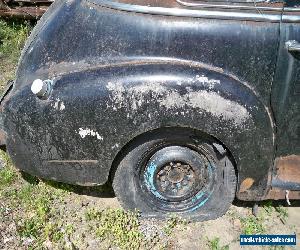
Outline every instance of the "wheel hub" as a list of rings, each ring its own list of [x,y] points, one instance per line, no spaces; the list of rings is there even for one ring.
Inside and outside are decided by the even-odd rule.
[[[185,196],[193,190],[195,185],[195,174],[194,170],[190,165],[179,162],[169,162],[161,168],[161,170],[157,173],[156,178],[156,183],[160,192],[167,198],[181,198]]]
[[[177,166],[178,167],[172,168],[171,166],[171,168],[167,173],[167,178],[170,182],[175,183],[179,183],[183,180],[185,176],[184,177],[184,172],[182,168]],[[180,162],[179,165],[181,165]],[[171,162],[170,164],[172,164]]]

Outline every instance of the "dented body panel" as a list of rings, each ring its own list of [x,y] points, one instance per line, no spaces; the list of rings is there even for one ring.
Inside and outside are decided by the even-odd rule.
[[[276,133],[270,101],[280,39],[279,35],[282,6],[274,4],[273,9],[239,8],[229,10],[237,15],[224,14],[218,7],[197,10],[173,2],[162,7],[159,14],[156,7],[148,6],[147,11],[129,10],[133,5],[124,1],[118,6],[118,2],[96,1],[65,1],[56,0],[34,30],[24,49],[19,65],[16,80],[9,96],[3,104],[4,128],[7,135],[6,142],[8,151],[17,167],[32,174],[59,181],[84,185],[99,185],[107,181],[114,159],[128,143],[147,132],[169,127],[187,127],[204,132],[218,139],[232,155],[237,166],[238,180],[237,198],[248,200],[260,200],[266,195],[271,183],[270,175],[273,170],[273,161],[275,154]],[[47,100],[39,99],[29,90],[34,79],[52,79],[54,89]],[[171,5],[182,10],[178,16]],[[266,12],[262,19],[261,11]]]

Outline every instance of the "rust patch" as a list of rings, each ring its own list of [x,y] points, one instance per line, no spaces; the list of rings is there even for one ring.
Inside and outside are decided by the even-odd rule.
[[[241,193],[246,191],[251,188],[254,182],[254,179],[250,178],[247,178],[241,183],[239,192]]]
[[[286,191],[278,188],[272,188],[264,198],[264,200],[272,199],[273,200],[277,200],[286,199]],[[300,191],[289,191],[289,199],[292,200],[299,200],[300,198]]]
[[[283,181],[300,183],[300,156],[298,155],[291,155],[289,156],[277,158],[275,161],[276,171],[276,177],[281,180]]]

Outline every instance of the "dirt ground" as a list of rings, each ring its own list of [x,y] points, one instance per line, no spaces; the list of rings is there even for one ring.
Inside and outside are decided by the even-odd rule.
[[[139,238],[139,247],[126,247],[117,241],[117,233],[124,237],[131,229],[127,226],[118,232],[111,224],[108,228],[108,233],[112,235],[112,239],[109,235],[100,238],[97,229],[103,226],[92,220],[88,220],[86,214],[91,210],[108,211],[122,211],[119,204],[110,187],[106,186],[102,188],[83,188],[40,181],[27,176],[25,181],[17,172],[14,179],[9,186],[3,187],[0,182],[0,249],[85,249],[89,250],[100,249],[210,249],[218,250],[234,249],[241,249],[239,242],[239,237],[241,233],[297,234],[297,238],[300,239],[300,209],[299,202],[292,201],[292,206],[286,207],[285,201],[277,202],[264,202],[259,204],[259,210],[257,218],[252,215],[251,203],[244,203],[236,200],[227,213],[218,219],[204,222],[183,222],[179,220],[165,220],[145,219],[138,217],[138,229],[144,237]],[[45,192],[51,194],[58,192],[55,196],[48,198],[52,201],[48,204],[52,209],[48,211],[51,216],[42,222],[42,226],[38,226],[37,235],[34,230],[35,226],[24,227],[24,218],[31,220],[40,216],[39,211],[44,207],[34,207],[41,197],[45,197]],[[53,227],[55,232],[42,237],[49,228]],[[72,232],[67,234],[66,225],[72,225]],[[23,192],[30,187],[37,188],[31,190],[27,196]],[[33,200],[33,207],[27,206],[28,198]],[[62,232],[61,237],[52,237],[56,232]],[[243,247],[243,249],[261,249],[261,247]],[[112,219],[114,223],[119,224],[118,217]],[[290,249],[288,248],[274,248],[264,247],[264,249]],[[106,225],[110,219],[106,216],[105,221]],[[298,246],[291,249],[300,249],[299,239]],[[131,225],[131,221],[126,221],[127,225]],[[133,241],[133,238],[128,238],[127,241]]]
[[[239,217],[244,217],[251,216],[252,212],[252,208],[240,202],[236,202],[225,215],[215,220],[203,222],[188,223],[187,225],[176,227],[173,234],[168,240],[167,249],[180,249],[184,250],[199,249],[215,249],[210,245],[210,241],[218,238],[220,239],[217,250],[227,245],[231,250],[241,249],[239,242],[240,235],[243,229]],[[266,229],[266,232],[272,234],[297,234],[297,239],[300,239],[300,207],[296,207],[291,206],[287,208],[288,217],[285,223],[283,222],[275,211],[272,211],[271,214],[265,214],[262,222]],[[106,207],[119,208],[119,203],[115,197],[111,197],[103,198],[84,195],[72,194],[70,199],[81,200],[81,204],[86,204],[87,206]],[[259,215],[266,212],[264,207],[259,207]],[[261,249],[261,247],[243,247],[243,249]],[[97,245],[91,245],[86,249],[97,249]],[[300,243],[299,241],[297,247],[293,247],[292,249],[300,249]],[[285,201],[277,203],[285,205]],[[163,223],[162,221],[157,221],[159,225]],[[299,203],[293,202],[298,206]],[[145,220],[146,225],[149,221]]]
[[[184,250],[199,249],[213,249],[209,242],[218,238],[220,239],[218,246],[221,248],[228,245],[231,250],[240,249],[239,238],[242,231],[242,226],[239,217],[244,217],[251,216],[252,212],[252,208],[236,202],[225,215],[215,220],[203,222],[189,223],[186,225],[175,228],[174,233],[168,240],[167,249],[180,249]],[[277,213],[273,212],[269,215],[265,215],[263,222],[266,228],[266,232],[273,234],[297,234],[297,239],[300,239],[300,207],[287,207],[288,218],[285,223],[280,219]],[[85,204],[98,207],[111,207],[116,208],[120,207],[118,202],[115,197],[106,198],[83,195],[72,194],[70,198],[76,196],[81,200],[81,204]],[[262,247],[244,247],[244,249],[259,249]],[[259,213],[265,212],[264,207],[259,207]],[[91,245],[88,249],[97,249],[97,246]],[[300,242],[298,242],[297,248],[293,247],[293,249],[300,249]],[[165,222],[159,221],[158,224],[161,224]],[[145,224],[149,223],[146,219]],[[286,204],[283,200],[282,204]]]

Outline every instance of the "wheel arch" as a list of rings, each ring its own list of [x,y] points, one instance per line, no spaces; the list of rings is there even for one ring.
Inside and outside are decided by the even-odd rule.
[[[234,160],[238,174],[238,178],[237,197],[243,200],[260,200],[265,194],[269,186],[269,173],[273,163],[273,155],[274,129],[273,120],[268,107],[250,85],[241,81],[235,76],[225,73],[221,69],[195,63],[191,63],[188,68],[181,62],[176,62],[172,61],[173,65],[167,65],[163,62],[151,65],[143,66],[143,74],[133,74],[118,81],[119,85],[114,88],[140,88],[145,83],[145,79],[151,79],[150,82],[155,82],[163,76],[164,86],[167,86],[167,93],[172,93],[172,89],[176,89],[176,92],[182,94],[180,87],[185,86],[194,90],[205,93],[213,93],[210,98],[214,97],[221,98],[227,103],[231,103],[230,107],[238,112],[233,115],[237,115],[239,111],[249,113],[249,119],[244,120],[239,117],[229,117],[220,113],[221,119],[214,114],[209,109],[213,102],[208,103],[207,110],[198,111],[192,107],[190,114],[185,117],[191,121],[186,122],[176,117],[172,120],[166,121],[165,117],[161,117],[154,123],[143,120],[144,129],[139,129],[128,140],[121,144],[121,150],[114,153],[115,157],[119,156],[121,151],[137,139],[150,133],[171,127],[179,127],[191,129],[208,135],[217,140],[222,145],[228,149]],[[176,108],[184,107],[171,102],[169,104],[175,106],[175,109],[160,105],[159,110],[163,116],[168,112],[176,112]],[[157,71],[157,67],[162,65],[168,69],[167,76]],[[196,122],[202,118],[209,122],[206,123]],[[145,114],[151,108],[147,107],[143,111]],[[191,101],[191,97],[182,101]],[[189,111],[189,106],[182,109]],[[145,100],[151,101],[148,96]],[[149,69],[149,73],[144,73]],[[110,79],[110,83],[115,80]]]
[[[131,151],[133,147],[138,144],[147,141],[147,138],[154,136],[158,134],[171,134],[175,132],[176,135],[184,135],[184,134],[201,138],[206,138],[211,141],[219,145],[214,145],[214,148],[222,155],[226,154],[226,156],[230,159],[234,166],[237,177],[238,175],[238,171],[235,159],[229,148],[227,148],[225,144],[217,138],[212,135],[206,133],[196,128],[188,127],[160,127],[145,132],[137,135],[121,147],[116,153],[109,172],[109,181],[112,181],[114,174],[119,162],[124,158],[127,153]]]
[[[41,115],[38,119],[31,119],[24,130],[16,131],[9,129],[10,133],[21,137],[16,141],[10,140],[11,151],[19,151],[19,144],[25,143],[30,152],[35,152],[37,148],[46,148],[52,145],[55,150],[51,156],[46,149],[42,160],[60,159],[65,160],[66,156],[77,160],[88,159],[97,160],[103,165],[96,170],[100,175],[91,183],[98,184],[103,183],[107,180],[112,163],[122,148],[135,138],[147,132],[166,127],[178,127],[189,128],[204,132],[216,138],[226,146],[234,157],[239,173],[237,198],[248,200],[260,200],[267,190],[269,170],[273,163],[273,125],[267,107],[251,87],[237,78],[219,69],[200,63],[184,60],[164,58],[136,58],[129,60],[109,62],[99,65],[83,65],[68,61],[65,66],[56,70],[45,69],[40,73],[46,78],[54,79],[55,85],[51,96],[47,102],[37,101],[35,97],[26,98],[30,89],[29,83],[23,86],[18,86],[9,103],[4,108],[5,112],[14,112],[15,116],[9,116],[6,122],[6,128],[16,119],[20,128],[25,126],[16,118],[27,112],[33,118],[32,108],[37,111],[35,116]],[[81,137],[77,129],[87,127],[99,133],[99,137]],[[37,167],[39,175],[50,176],[36,159],[28,168]],[[41,130],[35,133],[28,133],[24,135],[23,131],[28,131],[28,125],[33,132],[40,128],[45,128],[39,124],[52,124],[55,119],[55,124],[45,131]],[[67,106],[62,110],[57,110],[55,105],[59,99]],[[17,110],[13,108],[14,103],[25,102]],[[62,133],[66,139],[62,142],[57,140]],[[67,178],[60,175],[59,180],[63,181]],[[39,139],[45,137],[45,132],[49,141]],[[37,72],[32,78],[40,78]],[[243,184],[245,180],[247,185]]]

